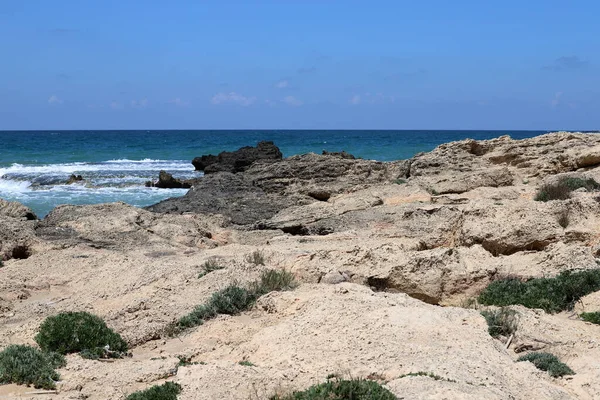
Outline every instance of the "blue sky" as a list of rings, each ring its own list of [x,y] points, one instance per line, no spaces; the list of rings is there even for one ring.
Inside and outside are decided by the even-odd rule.
[[[0,129],[389,129],[600,129],[600,2],[584,0],[472,1],[460,0],[381,1],[323,0],[240,1],[64,0],[0,0]]]

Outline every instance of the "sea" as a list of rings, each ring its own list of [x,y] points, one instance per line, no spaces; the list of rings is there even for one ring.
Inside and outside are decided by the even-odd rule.
[[[145,187],[145,182],[157,178],[160,170],[165,170],[177,178],[187,179],[202,176],[202,172],[195,171],[190,161],[197,156],[235,150],[244,146],[253,146],[263,139],[273,141],[281,150],[284,157],[311,152],[334,151],[346,151],[358,157],[383,161],[406,159],[420,152],[430,151],[442,143],[470,138],[479,140],[508,135],[515,139],[531,138],[549,131],[474,131],[342,130],[178,130],[101,131],[87,130],[83,131],[0,131],[0,198],[20,202],[30,207],[39,217],[43,217],[55,207],[62,204],[91,204],[120,201],[139,207],[147,206],[168,198],[185,195],[187,189],[161,189]],[[69,185],[65,184],[71,174],[82,175],[84,182]]]

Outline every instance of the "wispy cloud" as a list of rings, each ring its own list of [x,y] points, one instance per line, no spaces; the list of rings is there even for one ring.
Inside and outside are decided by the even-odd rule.
[[[285,96],[283,100],[284,103],[290,106],[298,107],[303,105],[304,104],[303,101],[300,100],[293,96]]]
[[[556,92],[554,96],[551,101],[551,103],[552,107],[557,107],[561,102],[561,98],[563,94],[563,93],[561,90],[560,92]]]
[[[252,105],[257,101],[256,97],[247,97],[238,93],[234,92],[227,93],[219,93],[213,96],[210,102],[215,105],[230,104],[235,104],[240,105],[246,107]]]
[[[318,69],[314,66],[310,66],[312,67],[303,67],[298,69],[297,73],[301,75],[306,75],[315,73],[317,70]]]
[[[288,80],[282,80],[278,82],[277,82],[275,86],[276,88],[281,89],[289,88],[290,84]]]
[[[109,105],[110,108],[114,110],[120,110],[124,108],[123,104],[116,101],[112,101]]]
[[[361,100],[361,96],[357,94],[355,94],[350,98],[349,103],[353,105],[357,105],[360,104]]]
[[[366,104],[373,104],[396,103],[396,97],[391,95],[387,95],[381,92],[377,93],[372,93],[368,92],[361,94],[355,94],[349,99],[349,103],[353,105]]]
[[[589,62],[581,59],[577,56],[563,56],[556,59],[552,64],[542,67],[542,69],[547,70],[558,71],[575,70],[584,68],[588,66]]]
[[[49,97],[47,101],[49,105],[59,105],[63,103],[63,100],[58,97],[59,96],[53,95]]]
[[[189,106],[190,103],[187,101],[181,99],[181,98],[178,97],[173,99],[168,102],[170,104],[172,104],[178,107],[185,107]]]
[[[144,99],[138,100],[131,100],[130,104],[132,108],[141,109],[142,109],[146,108],[148,104],[148,101],[145,97]]]

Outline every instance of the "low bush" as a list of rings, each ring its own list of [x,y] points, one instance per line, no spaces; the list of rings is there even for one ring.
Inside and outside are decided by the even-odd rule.
[[[183,329],[201,325],[206,320],[213,318],[219,314],[235,315],[252,307],[257,298],[272,291],[280,291],[289,290],[295,287],[296,283],[292,274],[284,270],[266,270],[261,275],[260,279],[250,284],[249,289],[233,284],[213,294],[210,299],[203,304],[199,305],[189,314],[183,317],[177,321],[176,325],[168,329],[168,333],[172,335],[177,333]]]
[[[218,270],[226,268],[221,264],[221,260],[217,258],[213,257],[205,261],[202,266],[202,270],[199,275],[198,277],[200,278],[212,272]]]
[[[534,200],[546,202],[552,200],[565,200],[571,198],[571,192],[580,188],[585,188],[588,190],[596,190],[600,189],[600,184],[592,178],[583,179],[570,177],[572,178],[562,178],[556,182],[542,185],[536,194]]]
[[[265,271],[261,274],[260,279],[252,284],[251,288],[257,297],[275,291],[285,291],[294,289],[297,285],[293,274],[285,270],[277,270],[271,269]]]
[[[162,385],[157,385],[153,386],[148,389],[141,391],[135,392],[129,395],[125,400],[176,400],[182,389],[178,383],[171,382],[167,382]]]
[[[491,336],[495,338],[501,336],[505,336],[507,337],[516,332],[518,324],[517,323],[517,312],[508,308],[503,307],[496,310],[486,310],[481,312],[485,319],[488,325],[488,331]]]
[[[541,352],[535,352],[519,357],[517,361],[529,361],[533,363],[537,368],[543,371],[547,371],[553,377],[561,377],[565,375],[573,375],[575,374],[567,365],[563,363],[555,356],[553,354]]]
[[[575,303],[582,297],[590,293],[600,290],[600,268],[580,271],[564,271],[552,278],[536,278],[524,281],[513,278],[498,280],[490,283],[478,297],[479,303],[486,305],[506,306],[519,304],[529,308],[539,308],[551,313],[572,309]]]
[[[263,252],[259,250],[256,250],[251,253],[247,255],[246,256],[245,258],[246,262],[256,265],[261,265],[265,266],[266,258]]]
[[[42,324],[35,340],[42,350],[56,352],[62,354],[75,353],[80,352],[83,357],[92,359],[120,357],[127,349],[127,345],[120,335],[109,328],[101,318],[86,312],[65,312],[47,318]]]
[[[0,353],[0,384],[7,384],[12,383],[17,384],[32,385],[36,388],[47,389],[55,389],[55,381],[60,379],[59,374],[54,370],[66,365],[65,359],[62,355],[55,353],[43,352],[36,348],[25,345],[10,345]]]
[[[288,395],[283,396],[277,395],[270,397],[270,400],[397,400],[396,396],[377,382],[363,379],[353,379],[351,380],[334,380],[324,383],[312,386],[304,391],[298,391]]]
[[[593,312],[585,313],[585,312],[579,315],[585,321],[596,324],[600,324],[600,312]]]

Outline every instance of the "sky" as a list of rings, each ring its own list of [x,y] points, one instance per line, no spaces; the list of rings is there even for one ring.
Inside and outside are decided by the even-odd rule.
[[[0,0],[0,130],[67,129],[401,129],[600,130],[600,2],[589,0],[468,1],[464,0],[365,1],[343,0],[217,1],[151,0]]]

